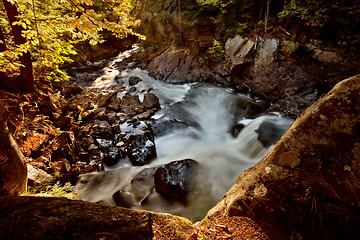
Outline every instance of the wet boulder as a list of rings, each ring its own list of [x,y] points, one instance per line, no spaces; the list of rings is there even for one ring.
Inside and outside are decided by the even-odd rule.
[[[126,95],[122,97],[121,104],[121,111],[128,115],[135,115],[138,113],[139,113],[143,112],[144,108],[139,99],[138,95]]]
[[[158,123],[153,124],[152,127],[152,128],[154,132],[157,137],[165,135],[173,131],[175,131],[179,129],[183,129],[188,127],[189,126],[185,123],[179,122],[175,120],[171,120],[173,121],[166,121]]]
[[[126,143],[128,156],[130,160],[134,166],[141,166],[149,163],[157,157],[155,143],[154,134],[151,128],[145,128],[141,129],[137,129],[131,133],[127,134],[124,138],[124,142]]]
[[[112,166],[119,162],[120,160],[126,156],[126,152],[122,149],[117,147],[109,147],[104,151],[104,155],[103,162],[106,166]]]
[[[160,107],[159,100],[159,99],[155,94],[151,93],[146,93],[144,96],[143,102],[141,103],[145,106],[143,107],[150,108],[158,108]]]
[[[111,138],[113,135],[113,131],[111,126],[107,121],[103,121],[95,120],[94,122],[94,126],[92,130],[91,135],[95,136],[102,139],[111,139]]]
[[[115,192],[112,197],[116,205],[119,206],[131,208],[132,207],[141,205],[143,201],[147,199],[153,191],[155,186],[154,181],[154,173],[158,167],[152,167],[150,168],[146,168],[135,174],[128,185],[127,185],[122,189]]]
[[[184,159],[186,160],[174,161],[169,163],[162,166],[157,169],[154,175],[155,187],[156,192],[168,199],[174,200],[182,202],[186,202],[187,195],[192,189],[196,184],[195,180],[195,175],[199,167],[199,163],[191,159]]]
[[[229,131],[232,136],[236,138],[244,127],[245,127],[245,125],[241,123],[237,123],[229,130],[231,131]]]
[[[134,76],[130,76],[128,79],[129,85],[131,86],[135,85],[141,81],[142,80],[138,77]]]

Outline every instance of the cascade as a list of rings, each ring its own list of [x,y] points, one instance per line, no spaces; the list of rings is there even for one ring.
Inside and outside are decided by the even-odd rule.
[[[129,87],[128,80],[130,76],[138,77],[142,80],[134,86],[141,100],[146,92],[151,92],[159,98],[161,109],[152,118],[154,124],[166,123],[170,126],[167,130],[156,134],[155,140],[156,152],[157,157],[151,163],[144,166],[133,166],[125,159],[120,163],[113,166],[103,165],[106,171],[81,175],[74,190],[79,192],[78,199],[110,205],[118,205],[138,209],[143,209],[180,215],[193,220],[200,220],[210,208],[218,202],[242,172],[258,162],[281,136],[291,124],[292,120],[283,117],[278,113],[264,114],[268,105],[262,101],[256,99],[249,95],[236,93],[229,89],[206,83],[196,83],[176,85],[159,81],[149,76],[146,71],[138,68],[120,71],[113,69],[117,62],[122,60],[116,59],[104,71],[107,77],[100,76],[88,88],[106,89],[113,84],[121,83]],[[185,199],[181,200],[164,195],[154,179],[154,175],[160,175],[158,168],[170,163],[177,166],[180,174],[190,179],[174,183],[173,187],[179,187],[175,184],[184,184],[187,190]],[[191,171],[187,172],[173,162],[186,159]],[[128,123],[122,123],[122,130],[129,129]]]

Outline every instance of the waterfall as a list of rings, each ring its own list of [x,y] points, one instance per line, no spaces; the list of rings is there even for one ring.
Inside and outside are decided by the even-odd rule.
[[[201,219],[214,204],[219,201],[241,173],[258,162],[281,136],[293,121],[285,118],[278,113],[264,115],[267,104],[248,95],[236,93],[228,89],[205,83],[175,85],[159,81],[149,76],[145,70],[137,69],[123,71],[117,81],[126,84],[128,76],[136,76],[142,78],[140,82],[135,85],[137,92],[140,96],[149,90],[160,98],[161,108],[153,118],[156,123],[169,122],[179,123],[180,127],[173,128],[155,138],[157,158],[148,165],[139,167],[129,166],[112,169],[105,166],[107,171],[99,173],[83,174],[79,179],[76,190],[81,190],[78,199],[112,205],[119,205],[117,201],[121,200],[121,204],[136,209],[144,209],[181,215],[195,220]],[[153,174],[158,167],[170,162],[185,159],[192,159],[199,163],[200,169],[193,184],[197,186],[189,196],[190,202],[182,203],[166,199],[154,190]],[[234,134],[234,126],[240,126],[239,134]],[[98,79],[95,84],[99,86]]]

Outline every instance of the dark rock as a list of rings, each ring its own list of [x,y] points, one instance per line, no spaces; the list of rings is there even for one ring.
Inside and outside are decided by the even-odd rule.
[[[154,135],[151,129],[147,128],[148,129],[142,129],[144,130],[138,129],[135,133],[129,134],[127,135],[125,139],[127,146],[127,150],[128,156],[134,166],[141,166],[147,164],[151,161],[157,157],[156,152],[155,144]]]
[[[253,91],[253,92],[266,99],[273,102],[281,99],[285,99],[289,97],[293,96],[297,93],[302,89],[307,88],[312,88],[316,83],[315,79],[311,76],[301,67],[297,66],[287,63],[273,63],[266,66],[259,66],[255,67],[254,72],[253,78],[251,81],[247,82]]]
[[[89,159],[92,160],[99,160],[103,158],[103,153],[101,151],[96,149],[93,149],[89,151]]]
[[[75,82],[73,81],[61,81],[57,82],[53,82],[53,86],[57,89],[59,89],[66,98],[68,98],[72,96],[83,92],[83,88]]]
[[[157,57],[148,65],[149,75],[154,77],[163,81],[174,83],[181,83],[190,82],[201,81],[214,78],[212,73],[206,70],[206,65],[203,59],[199,57],[195,57],[187,54],[181,50],[168,50],[163,53]]]
[[[136,92],[137,90],[137,88],[136,87],[132,87],[127,90],[127,94],[131,94]]]
[[[121,102],[119,98],[117,96],[117,92],[112,93],[114,94],[108,94],[112,96],[107,100],[105,105],[103,105],[107,110],[112,111],[118,111],[120,108],[120,102]]]
[[[120,134],[121,133],[121,129],[119,124],[116,124],[112,126],[112,131],[116,134]]]
[[[119,162],[120,159],[125,157],[126,156],[126,152],[121,149],[117,147],[110,147],[104,151],[104,155],[103,162],[104,163],[108,166],[112,166]]]
[[[103,139],[96,139],[97,142],[99,147],[100,147],[101,150],[104,150],[110,148],[110,147],[113,143],[113,140]]]
[[[245,95],[239,95],[235,97],[234,102],[234,107],[236,107],[236,112],[237,118],[243,117],[248,118],[254,118],[258,116],[264,112],[270,105],[270,103],[268,102],[259,100],[255,101],[256,100]]]
[[[89,153],[87,152],[79,152],[78,154],[77,152],[78,161],[84,162],[88,162],[89,160]]]
[[[184,123],[180,122],[178,122],[174,120],[175,121],[169,121],[157,123],[153,124],[152,127],[154,134],[158,137],[169,133],[178,129],[182,129],[188,127],[188,125]]]
[[[47,173],[52,174],[62,174],[62,175],[66,174],[70,171],[71,167],[71,166],[68,160],[64,159],[59,159],[59,161],[53,162],[50,163],[50,167],[47,169]],[[63,175],[62,177],[64,177]]]
[[[139,99],[138,95],[126,95],[122,98],[121,105],[121,111],[128,115],[135,115],[135,114],[143,112],[144,108]]]
[[[144,96],[143,102],[142,102],[145,107],[148,108],[158,108],[160,107],[159,100],[159,99],[155,94],[151,93],[146,93]]]
[[[130,208],[135,205],[134,204],[131,194],[122,190],[118,190],[112,195],[112,199],[114,200],[116,206],[119,206],[127,208]]]
[[[53,151],[51,154],[51,160],[52,162],[57,161],[61,161],[64,159],[66,159],[72,163],[75,161],[75,154],[74,149],[75,151],[75,146],[74,144],[75,138],[73,133],[69,131],[65,132],[63,132],[59,135],[54,138],[53,141]]]
[[[244,127],[245,127],[245,125],[240,123],[238,123],[234,125],[229,132],[230,132],[232,136],[236,138]]]
[[[186,160],[174,161],[158,168],[154,174],[155,188],[157,192],[166,198],[182,202],[186,202],[187,195],[196,184],[194,180],[194,176],[198,169],[199,165],[196,161],[189,159],[184,159]]]
[[[264,147],[269,147],[277,142],[288,128],[290,126],[287,124],[283,124],[280,122],[275,122],[270,119],[266,119],[258,126],[260,127],[254,131],[258,134],[258,141],[262,143]]]
[[[113,134],[112,128],[108,122],[106,121],[95,121],[94,123],[94,127],[91,131],[91,135],[95,136],[99,138],[106,139],[111,139],[114,133]]]
[[[134,76],[130,76],[128,79],[129,85],[131,86],[135,85],[141,81],[143,81],[138,77]]]

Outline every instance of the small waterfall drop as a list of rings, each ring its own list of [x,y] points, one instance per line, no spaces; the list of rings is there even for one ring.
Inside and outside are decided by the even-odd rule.
[[[133,203],[130,207],[137,209],[144,209],[181,215],[196,220],[201,219],[214,204],[219,201],[241,173],[258,162],[281,136],[291,124],[292,120],[284,118],[279,114],[264,115],[266,104],[247,95],[235,93],[228,89],[205,83],[175,85],[159,81],[149,76],[145,70],[133,69],[117,73],[117,77],[111,75],[111,82],[127,84],[129,76],[136,76],[142,80],[134,86],[141,100],[144,93],[151,91],[160,99],[161,109],[153,118],[156,123],[178,123],[180,127],[175,127],[155,138],[157,158],[150,165],[139,167],[133,167],[129,166],[112,169],[105,167],[109,171],[82,175],[75,189],[84,191],[77,198],[89,201],[115,205],[117,200],[114,198],[128,199]],[[197,178],[197,188],[190,198],[193,202],[185,204],[165,199],[155,191],[152,176],[156,168],[170,162],[184,159],[192,159],[199,163],[200,169]],[[100,77],[95,82],[94,88],[100,86]],[[240,126],[238,133],[234,134],[234,126]],[[142,177],[139,185],[134,179],[138,179],[139,173]],[[107,79],[106,86],[113,84]]]

